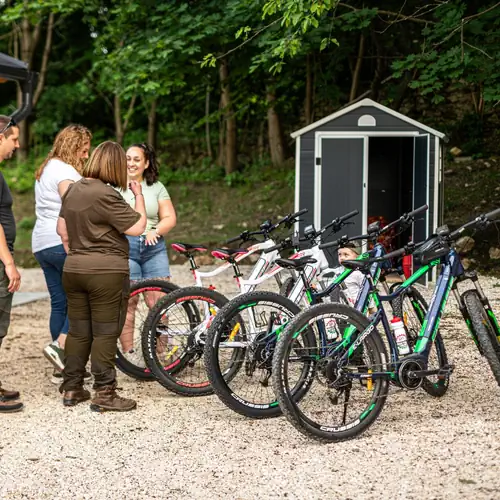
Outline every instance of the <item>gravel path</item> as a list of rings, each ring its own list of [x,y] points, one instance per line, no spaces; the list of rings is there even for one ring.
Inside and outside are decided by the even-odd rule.
[[[119,375],[124,395],[138,399],[138,410],[123,414],[95,414],[85,404],[69,409],[63,407],[57,389],[50,382],[51,369],[40,352],[49,339],[48,328],[49,302],[45,300],[14,308],[11,329],[0,354],[0,378],[6,387],[15,387],[22,391],[26,407],[23,413],[0,416],[0,498],[17,499],[135,499],[158,498],[167,499],[214,498],[243,500],[281,498],[401,499],[500,498],[500,437],[499,388],[469,339],[455,307],[449,307],[441,327],[450,359],[456,366],[447,395],[441,400],[432,399],[421,391],[410,393],[393,391],[380,418],[362,437],[346,443],[321,445],[303,438],[282,418],[264,421],[250,421],[226,409],[216,397],[190,399],[174,396],[155,383],[139,383]],[[22,291],[42,291],[46,288],[40,270],[24,270]],[[500,312],[500,289],[494,279],[483,279],[482,283],[496,310]],[[192,284],[186,266],[172,266],[175,283]],[[229,273],[218,283],[223,290],[229,290]]]

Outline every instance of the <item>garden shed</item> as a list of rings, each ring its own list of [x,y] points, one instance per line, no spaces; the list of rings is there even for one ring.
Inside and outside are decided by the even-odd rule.
[[[38,74],[30,71],[27,64],[19,60],[0,52],[0,83],[10,80],[19,82],[22,92],[22,103],[20,108],[11,115],[18,123],[27,117],[31,111],[32,105],[33,94],[37,79]]]
[[[339,215],[358,209],[360,213],[353,219],[354,225],[347,227],[346,233],[352,235],[364,233],[370,220],[382,218],[389,222],[406,212],[425,204],[429,205],[428,212],[419,217],[413,228],[413,241],[422,241],[442,223],[443,207],[443,146],[444,134],[370,99],[362,99],[291,134],[296,141],[295,209],[308,208],[309,212],[304,217],[303,225],[314,224],[317,229]]]

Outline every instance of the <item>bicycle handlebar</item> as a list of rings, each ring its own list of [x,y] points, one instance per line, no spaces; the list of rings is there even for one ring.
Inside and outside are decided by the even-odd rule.
[[[500,207],[488,213],[479,215],[479,216],[463,225],[454,231],[450,233],[448,237],[450,241],[456,240],[462,233],[466,229],[478,225],[482,225],[486,226],[491,223],[495,222],[495,218],[500,215]]]

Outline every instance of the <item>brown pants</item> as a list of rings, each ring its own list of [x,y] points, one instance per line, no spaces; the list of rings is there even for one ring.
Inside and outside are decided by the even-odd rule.
[[[98,274],[93,275],[70,273],[63,272],[63,285],[67,296],[68,304],[69,331],[65,346],[65,368],[63,372],[63,381],[60,392],[82,388],[86,364],[91,356],[91,370],[94,377],[94,389],[115,384],[116,375],[115,362],[117,350],[117,342],[122,330],[126,316],[130,287],[128,274],[120,273]]]

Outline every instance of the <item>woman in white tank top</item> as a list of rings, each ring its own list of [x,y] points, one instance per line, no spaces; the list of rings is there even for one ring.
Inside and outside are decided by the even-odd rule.
[[[71,183],[78,181],[81,177],[79,172],[88,158],[92,134],[88,129],[80,125],[69,125],[57,134],[52,148],[47,157],[36,173],[35,194],[36,221],[32,236],[32,250],[36,259],[42,268],[50,295],[51,301],[50,330],[52,341],[43,351],[45,356],[55,367],[53,378],[53,383],[62,383],[62,378],[60,373],[64,367],[64,345],[68,331],[67,304],[66,296],[62,284],[62,275],[66,254],[61,239],[56,231],[57,221],[61,207],[61,199]]]

